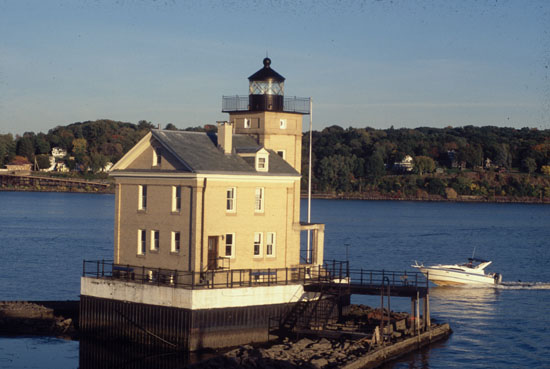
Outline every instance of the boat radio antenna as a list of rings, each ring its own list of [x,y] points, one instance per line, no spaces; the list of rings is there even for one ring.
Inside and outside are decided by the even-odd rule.
[[[475,254],[476,248],[476,247],[475,245],[473,251],[472,255],[472,259],[473,259]]]

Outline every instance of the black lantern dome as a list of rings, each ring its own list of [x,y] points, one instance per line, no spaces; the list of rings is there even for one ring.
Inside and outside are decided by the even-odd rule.
[[[249,109],[255,111],[283,111],[284,97],[284,84],[285,78],[281,75],[271,68],[271,59],[267,58],[262,59],[264,67],[249,77]]]

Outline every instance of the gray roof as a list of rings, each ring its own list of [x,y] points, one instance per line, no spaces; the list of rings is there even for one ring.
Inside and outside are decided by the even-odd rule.
[[[254,163],[239,156],[236,152],[256,152],[261,148],[253,138],[246,135],[234,134],[232,141],[234,151],[230,154],[224,154],[222,150],[217,147],[217,135],[212,133],[164,130],[152,130],[152,136],[179,161],[185,167],[190,171],[197,173],[252,174],[267,176],[274,175],[297,176],[301,175],[293,167],[272,150],[267,150],[269,154],[269,172],[259,172],[255,170]]]

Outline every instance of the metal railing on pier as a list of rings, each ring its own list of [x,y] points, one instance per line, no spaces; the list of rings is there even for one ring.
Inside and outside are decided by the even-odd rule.
[[[194,272],[171,269],[155,268],[125,264],[116,264],[108,260],[99,260],[93,261],[83,260],[83,277],[87,277],[122,280],[132,282],[153,284],[178,288],[194,289],[215,288],[229,288],[259,286],[318,283],[338,279],[329,272],[326,266],[316,265],[300,265],[295,267],[256,269],[222,269]],[[347,267],[342,267],[343,262],[336,262],[331,265],[334,271],[340,272],[345,271]]]
[[[422,273],[417,272],[356,269],[350,269],[348,261],[331,261],[321,265],[301,264],[294,267],[280,268],[250,269],[218,269],[199,272],[147,267],[124,264],[117,264],[107,260],[88,261],[83,260],[83,276],[86,277],[122,280],[137,283],[150,284],[189,289],[229,288],[297,284],[303,284],[309,290],[332,288],[340,289],[345,288],[351,293],[368,294],[373,291],[379,291],[381,287],[390,287],[392,294],[406,296],[414,294],[420,289],[422,295],[428,291],[428,281]]]

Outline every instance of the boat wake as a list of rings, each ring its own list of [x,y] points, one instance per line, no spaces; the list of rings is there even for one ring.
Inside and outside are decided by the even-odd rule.
[[[503,289],[522,289],[545,290],[550,290],[550,282],[528,282],[519,281],[515,282],[502,282],[494,287],[496,288]]]

